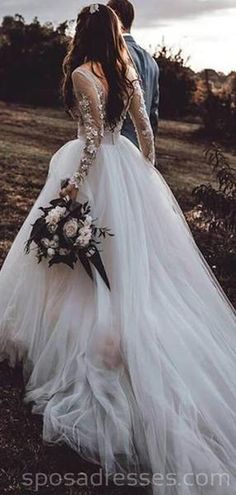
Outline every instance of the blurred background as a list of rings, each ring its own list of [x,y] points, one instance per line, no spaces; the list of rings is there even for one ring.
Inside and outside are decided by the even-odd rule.
[[[136,17],[134,27],[134,34],[137,40],[147,48],[152,47],[153,51],[156,46],[161,44],[163,36],[167,41],[169,45],[177,49],[182,48],[187,56],[191,55],[191,66],[196,72],[208,67],[227,74],[233,70],[232,48],[236,41],[235,23],[236,15],[236,6],[234,0],[196,0],[192,3],[188,0],[150,0],[146,3],[141,0],[132,0],[136,10]],[[67,2],[60,0],[56,2],[49,0],[36,1],[18,0],[1,0],[0,16],[21,14],[28,23],[36,16],[43,23],[49,21],[56,25],[66,20],[71,20],[76,18],[78,12],[82,6],[86,5],[86,1],[71,0]]]
[[[236,80],[234,47],[236,40],[236,32],[234,28],[236,17],[236,8],[234,0],[197,0],[193,2],[182,0],[160,2],[156,0],[149,1],[147,6],[140,0],[134,0],[136,15],[133,34],[137,41],[153,55],[160,67],[160,87],[161,91],[160,108],[160,118],[185,118],[191,116],[202,118],[206,133],[216,138],[220,134],[221,139],[233,140],[236,128],[235,119],[231,117],[235,112]],[[87,2],[71,0],[70,2],[45,0],[39,3],[34,0],[2,0],[0,7],[1,24],[0,29],[0,97],[2,101],[55,107],[60,105],[60,87],[62,75],[61,68],[70,37],[73,33],[77,13]]]

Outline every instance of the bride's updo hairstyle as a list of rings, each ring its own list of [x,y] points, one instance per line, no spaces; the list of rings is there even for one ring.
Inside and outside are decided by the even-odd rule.
[[[100,63],[109,88],[108,93],[106,113],[109,124],[113,127],[119,122],[122,113],[124,109],[124,101],[130,94],[130,89],[132,92],[132,84],[127,78],[127,66],[130,62],[129,56],[123,38],[119,19],[115,13],[111,8],[101,4],[94,4],[84,8],[79,14],[77,20],[75,34],[63,63],[64,80],[63,83],[63,93],[65,106],[68,111],[73,111],[74,102],[74,96],[71,75],[74,69],[86,62],[92,62],[92,69],[95,75],[101,77],[96,71],[94,63]]]

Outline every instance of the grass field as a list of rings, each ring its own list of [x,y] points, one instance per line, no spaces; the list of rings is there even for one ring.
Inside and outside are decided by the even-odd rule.
[[[60,110],[31,108],[16,106],[7,106],[1,102],[0,107],[1,120],[0,125],[0,190],[1,208],[0,227],[1,231],[0,242],[0,263],[2,263],[10,245],[45,181],[51,156],[63,143],[76,137],[76,126]],[[27,487],[22,484],[23,473],[59,473],[62,477],[65,472],[79,473],[83,471],[87,473],[97,472],[97,468],[86,463],[66,448],[48,447],[42,444],[41,419],[31,415],[29,409],[22,405],[22,378],[20,369],[12,370],[3,363],[0,367],[0,494],[25,495],[35,493],[35,486]],[[164,121],[160,123],[159,137],[157,145],[159,167],[175,194],[185,212],[189,211],[194,204],[191,194],[193,188],[203,182],[212,181],[211,171],[205,163],[203,153],[206,143],[198,141],[194,134],[198,126],[194,124]],[[41,495],[99,495],[114,494],[127,495],[132,493],[141,494],[141,489],[110,487],[95,488],[55,486],[49,483],[38,490]],[[224,288],[233,301],[235,293],[235,288],[231,275],[221,278]],[[196,235],[196,240],[206,254],[208,245],[212,241],[207,233]],[[228,153],[232,165],[236,165],[236,154]]]

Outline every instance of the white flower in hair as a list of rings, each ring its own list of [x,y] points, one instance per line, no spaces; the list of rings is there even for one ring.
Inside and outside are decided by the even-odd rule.
[[[90,7],[90,14],[93,14],[99,11],[99,5],[97,4],[92,4]]]

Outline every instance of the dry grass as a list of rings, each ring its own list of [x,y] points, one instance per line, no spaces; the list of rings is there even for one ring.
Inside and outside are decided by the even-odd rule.
[[[1,264],[16,234],[45,181],[51,155],[66,141],[74,138],[76,134],[76,126],[60,110],[30,108],[17,106],[6,106],[3,102],[0,106],[1,121],[0,128],[0,164],[1,210],[0,227],[1,231],[0,246],[0,262]],[[56,448],[43,445],[42,441],[41,420],[37,417],[31,415],[29,409],[22,404],[22,393],[23,387],[20,369],[11,370],[4,363],[0,367],[0,407],[1,411],[0,440],[0,486],[1,494],[24,495],[35,493],[34,487],[28,488],[22,484],[23,473],[59,473],[63,476],[65,472],[77,473],[81,472],[92,473],[96,468],[84,462],[75,454],[65,447]],[[197,125],[175,122],[161,122],[158,142],[159,168],[174,191],[184,210],[189,210],[193,204],[191,193],[193,188],[203,182],[212,180],[211,173],[203,158],[204,143],[198,142],[192,138]],[[76,487],[70,488],[63,485],[59,487],[47,486],[42,487],[37,491],[42,495],[98,495],[102,494],[125,495],[133,493],[132,489],[113,487],[92,488]],[[196,232],[196,238],[205,253],[210,242],[207,234],[200,236]],[[226,277],[222,282],[229,295],[232,295],[232,280]],[[231,162],[236,164],[236,157],[230,154]],[[134,494],[138,495],[143,490],[135,488]]]

